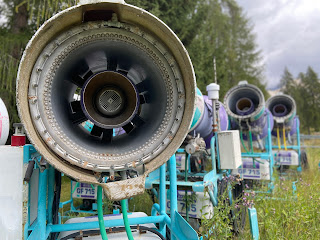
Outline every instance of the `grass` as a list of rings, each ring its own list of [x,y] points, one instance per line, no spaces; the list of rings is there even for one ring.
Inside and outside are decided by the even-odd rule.
[[[262,196],[254,200],[258,216],[260,239],[266,240],[283,239],[294,239],[305,240],[320,239],[320,170],[318,166],[320,159],[320,149],[313,149],[309,148],[307,152],[310,168],[304,171],[300,174],[292,174],[283,178],[275,176],[275,190],[272,196]],[[140,211],[145,212],[150,215],[152,203],[151,196],[147,193],[133,198],[129,203],[129,211]],[[63,178],[61,201],[65,201],[70,199],[70,180]],[[228,239],[251,239],[249,223],[248,218],[245,228],[241,234],[235,237],[228,237]],[[292,194],[292,181],[298,180],[297,185],[297,196],[295,199]],[[313,140],[306,142],[308,145],[320,145],[320,140]],[[77,206],[81,205],[81,200],[76,200],[74,204]],[[67,204],[62,211],[64,212],[70,209]],[[106,213],[110,213],[110,209],[106,209]],[[110,206],[110,203],[106,202],[106,205]]]
[[[318,168],[320,157],[320,149],[307,149],[307,152],[310,169],[304,171],[299,175],[294,175],[290,177],[280,178],[276,178],[276,188],[273,195],[269,197],[263,197],[255,199],[255,207],[257,210],[260,235],[260,239],[302,239],[320,239],[320,171]],[[248,223],[246,228],[242,234],[237,239],[251,239]],[[292,181],[296,180],[298,178],[297,189],[297,198],[294,198],[292,194]],[[319,143],[312,143],[312,145],[319,145]]]

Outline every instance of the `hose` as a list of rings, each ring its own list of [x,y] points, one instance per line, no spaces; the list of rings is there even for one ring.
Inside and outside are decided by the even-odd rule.
[[[244,148],[246,152],[246,153],[250,153],[249,152],[244,142],[243,137],[243,133],[240,129],[240,137],[241,143]]]
[[[123,219],[124,223],[126,232],[127,234],[128,239],[130,240],[134,240],[132,234],[128,218],[127,211],[126,200],[120,200],[121,204]]]
[[[100,186],[98,186],[97,191],[97,201],[98,215],[98,219],[100,231],[101,235],[103,240],[108,240],[107,234],[105,229],[103,215],[102,192],[102,187]]]

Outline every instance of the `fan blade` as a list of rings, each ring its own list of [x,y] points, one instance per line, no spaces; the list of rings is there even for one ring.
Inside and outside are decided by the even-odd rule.
[[[145,84],[145,82],[143,81],[141,82],[137,84],[136,83],[136,87],[139,93],[141,93],[145,91],[146,91]]]
[[[113,133],[113,129],[104,129],[103,132],[102,140],[107,142],[111,142],[112,141]]]
[[[87,121],[87,118],[82,111],[78,111],[78,112],[72,114],[71,116],[71,120],[73,124],[77,124],[77,125],[85,121],[86,119]]]
[[[117,61],[115,57],[109,57],[107,63],[107,69],[111,71],[116,71],[117,69]]]
[[[128,124],[122,127],[125,131],[128,135],[134,128],[135,127],[131,124],[133,123],[128,123]]]
[[[93,75],[93,72],[90,70],[88,70],[84,75],[82,78],[80,75],[73,75],[71,81],[76,85],[81,88],[82,88],[83,85],[89,77]]]
[[[71,109],[73,113],[74,113],[78,112],[82,110],[80,101],[74,101],[70,103]]]
[[[81,76],[77,75],[73,75],[71,81],[80,88],[82,88],[82,87],[85,82],[85,78],[84,80]]]
[[[145,123],[145,122],[140,116],[137,115],[132,119],[132,123],[135,125],[133,126],[139,127]]]
[[[126,76],[127,76],[128,72],[127,70],[121,69],[117,69],[117,73],[118,72]]]
[[[140,104],[144,104],[148,101],[147,100],[144,94],[140,94],[139,96],[140,100]]]
[[[99,51],[93,51],[86,55],[85,59],[87,64],[88,64],[89,68],[90,69],[92,69],[95,73],[94,69],[98,68],[102,66],[107,66],[107,58],[105,52],[101,51],[97,50]]]
[[[93,136],[97,137],[101,137],[103,130],[102,128],[96,125],[94,125],[90,134]]]

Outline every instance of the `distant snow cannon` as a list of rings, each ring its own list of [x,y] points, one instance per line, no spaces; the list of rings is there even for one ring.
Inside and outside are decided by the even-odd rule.
[[[8,138],[10,128],[10,124],[8,112],[6,107],[2,99],[0,97],[0,145],[5,145]]]
[[[265,138],[268,133],[268,116],[270,121],[270,128],[273,129],[273,120],[269,110],[265,108],[265,101],[264,96],[261,90],[257,87],[253,85],[249,84],[245,81],[241,81],[238,85],[230,89],[226,94],[224,100],[224,104],[231,121],[231,128],[240,130],[242,134],[244,140],[250,140],[248,135],[251,131],[253,141]]]
[[[204,139],[206,144],[206,148],[210,148],[210,141],[213,135],[213,126],[212,128],[213,118],[212,101],[206,95],[202,95],[201,91],[197,87],[196,94],[195,111],[193,119],[190,130],[189,135],[195,136],[198,135]],[[222,103],[218,101],[219,107],[218,117],[219,129],[221,131],[226,131],[228,128],[228,116],[226,111]]]
[[[296,116],[296,105],[295,101],[291,96],[284,94],[279,94],[269,98],[266,103],[267,108],[269,109],[273,116],[274,122],[274,127],[271,134],[277,138],[277,146],[272,146],[275,151],[275,162],[280,165],[294,165],[298,166],[298,171],[302,171],[302,169],[308,168],[308,162],[306,152],[301,150],[300,141],[299,126],[300,124],[298,116]],[[290,137],[297,134],[296,141],[295,141]]]
[[[272,131],[272,135],[277,136],[277,128],[280,129],[285,129],[286,135],[290,135],[291,136],[297,133],[297,121],[299,121],[298,117],[296,115],[296,105],[295,101],[291,96],[284,94],[279,94],[269,98],[266,103],[266,106],[272,114],[273,115],[274,123],[274,128]]]

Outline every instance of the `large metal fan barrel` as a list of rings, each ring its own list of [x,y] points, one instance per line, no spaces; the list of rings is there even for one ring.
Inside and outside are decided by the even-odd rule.
[[[148,12],[130,5],[106,2],[96,3],[76,6],[59,13],[44,24],[28,44],[20,65],[17,84],[17,99],[20,115],[31,140],[42,155],[55,167],[76,179],[93,183],[100,179],[101,172],[122,171],[142,167],[145,174],[166,162],[181,144],[189,129],[192,119],[195,101],[195,77],[190,59],[183,45],[171,30],[162,22]],[[84,125],[92,124],[92,130],[88,131]]]

